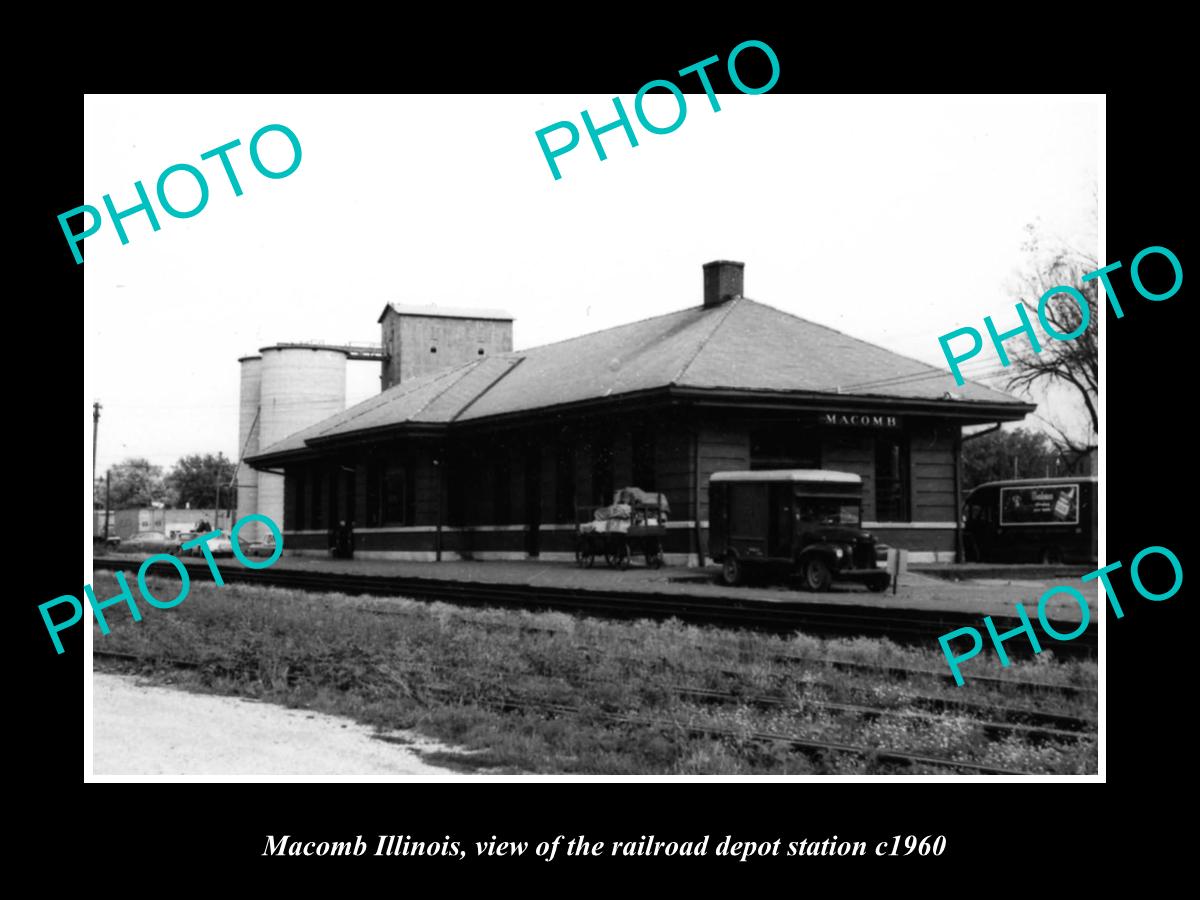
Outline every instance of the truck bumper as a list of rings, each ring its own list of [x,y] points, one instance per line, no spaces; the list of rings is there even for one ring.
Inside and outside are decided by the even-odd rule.
[[[885,569],[879,568],[869,569],[845,569],[834,573],[834,580],[862,583],[867,585],[876,584],[881,584],[886,587],[890,582],[890,575]]]

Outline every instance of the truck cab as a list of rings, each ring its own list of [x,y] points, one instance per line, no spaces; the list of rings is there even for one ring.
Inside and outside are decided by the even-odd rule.
[[[766,571],[799,576],[806,589],[826,591],[834,581],[858,582],[875,591],[884,591],[891,581],[888,572],[877,564],[881,549],[873,535],[862,529],[862,481],[857,474],[822,470],[775,470],[714,473],[709,482],[709,557],[721,565],[724,582],[733,586],[744,581],[749,571]]]

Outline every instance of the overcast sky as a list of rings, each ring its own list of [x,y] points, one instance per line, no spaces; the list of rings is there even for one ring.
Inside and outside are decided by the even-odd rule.
[[[133,182],[140,179],[152,198],[159,173],[174,163],[195,164],[209,179],[209,205],[189,220],[168,217],[154,199],[162,230],[153,232],[143,213],[124,220],[131,243],[122,247],[109,219],[85,244],[85,397],[89,450],[92,400],[103,402],[98,470],[131,455],[167,467],[187,453],[220,451],[237,458],[238,357],[280,340],[379,341],[377,318],[386,302],[503,308],[513,315],[517,350],[701,303],[701,263],[718,258],[743,260],[746,296],[942,367],[937,336],[991,314],[1003,325],[1017,298],[1009,293],[1027,223],[1096,252],[1094,205],[1101,101],[1092,99],[821,97],[718,95],[722,111],[714,113],[703,95],[689,95],[686,121],[672,134],[652,136],[633,120],[640,146],[632,149],[619,129],[602,136],[609,159],[599,162],[578,116],[586,108],[598,126],[613,119],[611,96],[88,96],[85,101],[85,202],[102,209],[106,192],[120,211],[137,203]],[[256,129],[274,122],[289,126],[302,142],[303,162],[288,178],[270,180],[256,173],[247,146]],[[558,159],[564,177],[554,181],[533,133],[561,119],[572,119],[583,133],[579,147]],[[349,403],[378,391],[378,364],[350,363]],[[243,143],[229,154],[245,194],[235,197],[217,159],[201,162],[200,154],[236,138]],[[279,170],[291,159],[286,139],[273,133],[260,144],[265,164]],[[193,206],[199,193],[186,175],[172,175],[167,194],[180,209]],[[666,94],[646,104],[651,122],[670,123],[677,110]]]

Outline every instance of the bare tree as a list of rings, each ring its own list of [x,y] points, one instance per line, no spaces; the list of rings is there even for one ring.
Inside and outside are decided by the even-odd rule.
[[[1031,345],[1016,347],[1009,353],[1013,373],[1008,380],[1008,388],[1028,394],[1035,384],[1064,386],[1074,392],[1090,417],[1093,433],[1098,432],[1098,280],[1083,282],[1083,276],[1101,268],[1095,256],[1074,248],[1059,240],[1046,240],[1039,235],[1034,225],[1027,225],[1028,237],[1022,248],[1029,260],[1019,276],[1018,289],[1031,321],[1037,319],[1040,300],[1045,293],[1057,287],[1072,287],[1086,298],[1083,308],[1076,296],[1064,292],[1055,294],[1047,300],[1043,314],[1044,321],[1058,334],[1072,334],[1087,319],[1083,332],[1071,340],[1042,339],[1040,353],[1035,353]],[[1054,442],[1066,456],[1077,458],[1088,451],[1087,443],[1072,439],[1061,424],[1043,419],[1055,431]]]

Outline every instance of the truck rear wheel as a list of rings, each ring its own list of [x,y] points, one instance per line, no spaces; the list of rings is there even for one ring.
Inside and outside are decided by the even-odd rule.
[[[820,592],[827,590],[832,582],[832,574],[828,565],[824,560],[816,556],[812,556],[803,564],[803,580],[806,587],[811,591]]]
[[[722,576],[725,584],[729,586],[736,586],[742,583],[744,579],[744,571],[739,559],[733,553],[729,553],[724,556],[722,571]]]
[[[1042,550],[1040,562],[1044,565],[1059,565],[1063,563],[1062,553],[1057,547],[1051,546]]]
[[[964,539],[964,554],[965,562],[974,563],[982,561],[981,554],[978,543],[973,536],[968,535]]]

